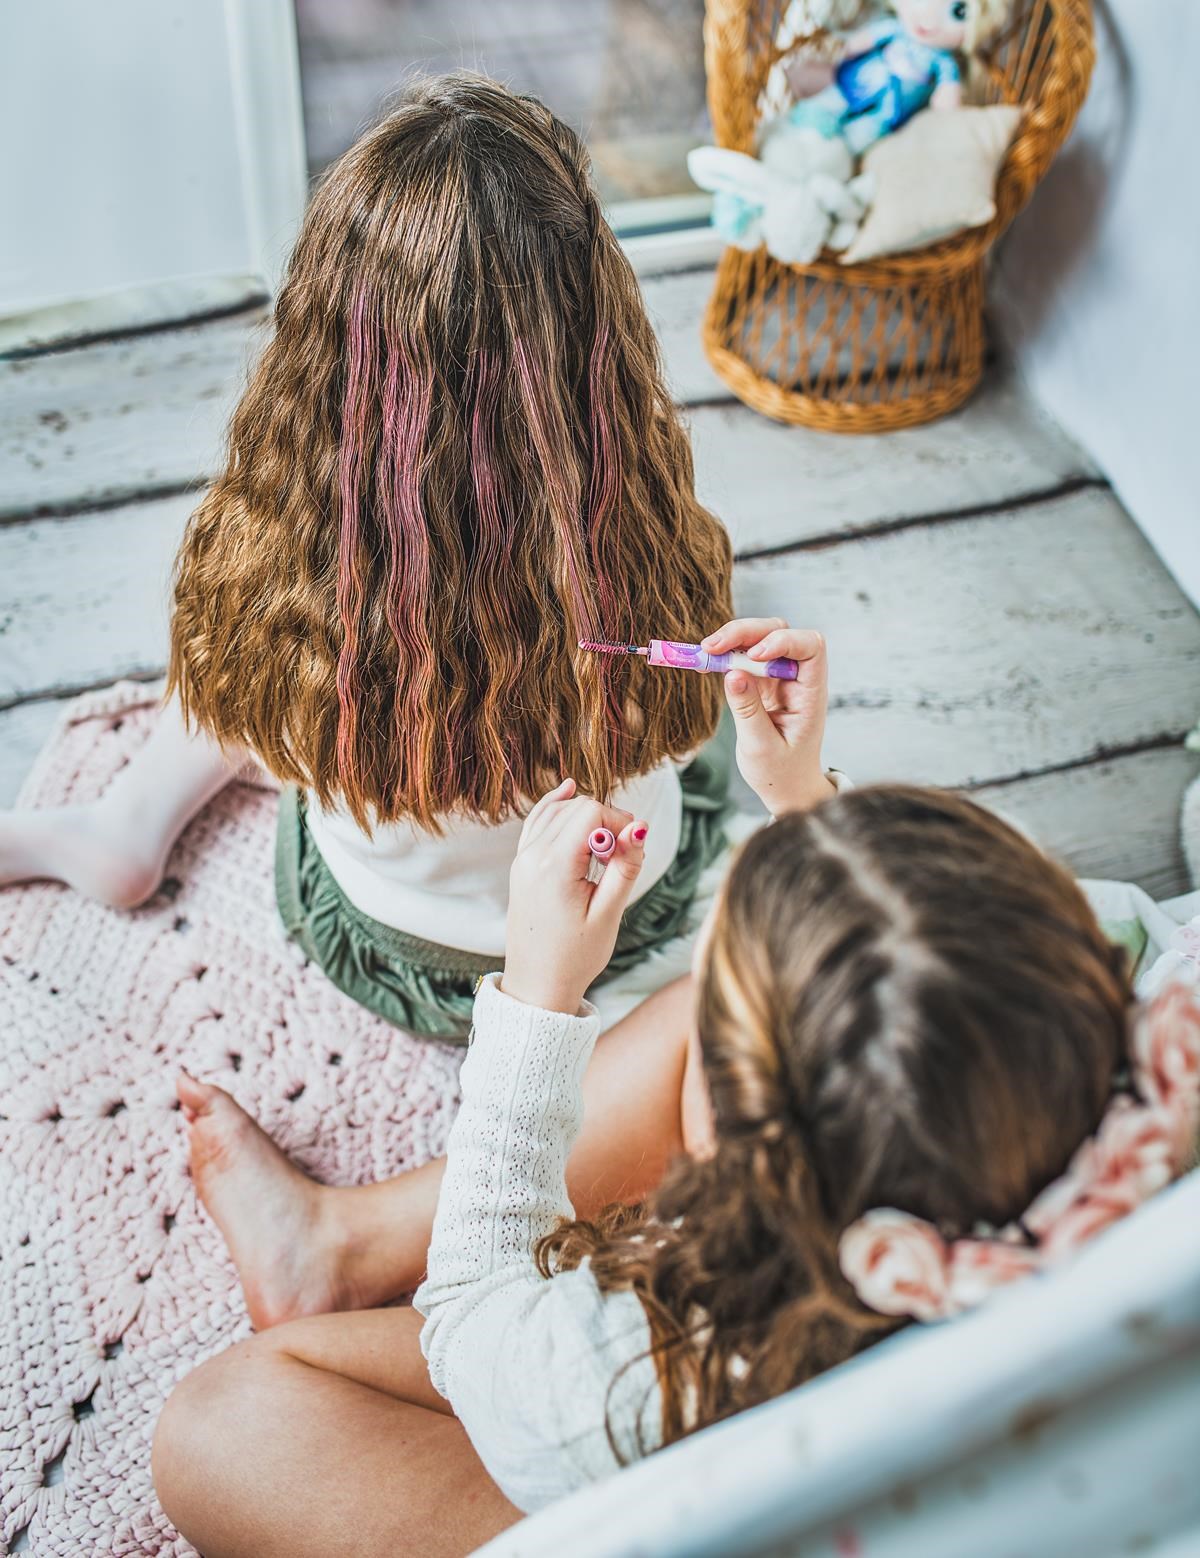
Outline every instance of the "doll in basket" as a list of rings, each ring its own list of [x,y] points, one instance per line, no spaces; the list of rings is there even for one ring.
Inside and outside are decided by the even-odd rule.
[[[833,81],[825,90],[798,103],[791,113],[792,124],[815,128],[828,137],[842,136],[856,156],[929,106],[941,110],[962,107],[963,96],[961,59],[997,30],[1010,10],[1011,0],[892,0],[894,15],[873,21],[849,36]]]

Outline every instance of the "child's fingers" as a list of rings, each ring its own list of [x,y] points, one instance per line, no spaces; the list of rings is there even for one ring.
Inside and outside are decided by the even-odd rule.
[[[712,653],[721,653],[742,648],[761,639],[770,631],[787,627],[780,617],[753,617],[732,620],[701,640],[701,646]]]
[[[576,787],[573,778],[565,777],[555,787],[540,798],[531,809],[526,820],[529,821],[549,810],[556,802],[570,799],[574,796]]]
[[[631,819],[617,836],[615,851],[605,865],[604,875],[594,890],[590,912],[618,916],[623,912],[644,864],[648,823]]]
[[[546,839],[556,841],[564,835],[570,838],[573,844],[581,844],[586,853],[589,836],[599,828],[607,828],[616,836],[632,819],[632,813],[620,808],[604,805],[587,797],[576,796],[572,802],[556,809],[546,827]]]
[[[825,653],[826,647],[823,635],[813,630],[782,627],[768,632],[746,652],[756,661],[778,658],[788,658],[801,662],[819,660]]]
[[[727,674],[724,679],[726,698],[734,717],[737,747],[744,753],[751,754],[769,751],[772,745],[779,740],[778,732],[761,698],[757,679],[742,671],[735,670]]]
[[[527,815],[522,830],[522,843],[528,843],[543,831],[548,817],[552,816],[557,803],[571,799],[575,793],[575,781],[569,777],[560,781],[559,785],[544,795],[536,802]]]

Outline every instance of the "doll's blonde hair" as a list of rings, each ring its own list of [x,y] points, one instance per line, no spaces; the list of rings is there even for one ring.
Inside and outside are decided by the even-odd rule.
[[[723,698],[719,677],[646,675],[641,661],[580,653],[577,640],[698,639],[730,616],[730,546],[723,528],[696,500],[690,443],[671,398],[635,274],[597,204],[582,142],[541,104],[465,72],[421,83],[330,170],[312,201],[275,311],[275,332],[231,421],[228,462],[193,516],[177,565],[169,679],[188,717],[223,742],[249,746],[275,775],[344,805],[361,825],[407,819],[433,832],[451,812],[495,822],[569,774],[590,794],[692,751],[714,732]]]
[[[966,52],[970,55],[991,41],[1009,20],[1013,7],[1013,0],[973,0],[969,12]]]

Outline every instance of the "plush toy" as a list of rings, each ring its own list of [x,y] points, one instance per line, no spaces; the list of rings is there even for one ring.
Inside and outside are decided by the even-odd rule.
[[[855,157],[927,106],[952,110],[964,102],[959,54],[969,54],[998,31],[1010,13],[1012,0],[890,0],[894,16],[874,20],[845,39],[832,85],[780,114],[787,90],[787,55],[808,33],[837,21],[849,7],[861,10],[858,0],[791,0],[776,40],[779,54],[759,100],[765,123],[758,157],[703,146],[688,156],[689,173],[698,185],[715,193],[712,223],[729,244],[751,251],[763,243],[774,257],[788,264],[810,264],[825,247],[840,251],[850,247],[875,191],[872,174],[853,177]]]
[[[867,0],[789,0],[774,39],[775,58],[770,68],[758,105],[760,123],[769,124],[785,114],[798,96],[817,91],[827,83],[832,69],[832,47],[839,33],[848,33],[861,21]],[[794,89],[793,73],[806,67],[818,80],[806,88]],[[817,37],[821,46],[813,48],[808,44]]]
[[[713,224],[729,244],[751,251],[763,244],[776,259],[789,264],[810,264],[826,246],[839,250],[850,247],[870,199],[869,179],[852,179],[854,161],[843,138],[829,139],[814,129],[792,125],[785,120],[767,129],[758,158],[715,147],[699,147],[688,156],[689,174],[700,187],[714,192]]]
[[[890,0],[895,15],[869,24],[849,36],[832,84],[823,91],[796,104],[789,116],[795,125],[817,129],[828,137],[842,136],[856,156],[925,108],[954,109],[963,105],[961,56],[970,53],[1001,27],[1008,13],[1011,0]]]

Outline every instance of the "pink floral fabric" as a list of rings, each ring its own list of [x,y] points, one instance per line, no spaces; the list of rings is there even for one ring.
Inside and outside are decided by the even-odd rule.
[[[947,1318],[973,1308],[996,1288],[1037,1269],[1036,1252],[1005,1241],[958,1240],[949,1245],[931,1225],[918,1218],[890,1209],[870,1210],[844,1233],[840,1243],[840,1266],[865,1304],[879,1313],[910,1316],[925,1322]]]
[[[1139,1088],[1148,1102],[1163,1111],[1172,1134],[1172,1153],[1177,1157],[1187,1157],[1200,1126],[1200,1010],[1193,985],[1181,977],[1167,986],[1144,1014],[1140,1014],[1134,1026],[1131,1049]]]
[[[1191,980],[1176,979],[1145,1009],[1136,1012],[1130,1032],[1130,1060],[1137,1096],[1115,1095],[1095,1136],[1082,1143],[1064,1174],[1037,1197],[1019,1224],[990,1239],[961,1239],[949,1243],[926,1221],[893,1209],[870,1210],[843,1233],[839,1246],[840,1267],[864,1304],[880,1313],[936,1322],[975,1307],[1001,1286],[1066,1258],[1172,1181],[1191,1164],[1200,1117],[1200,1002]],[[1027,1233],[1036,1244],[1023,1243]]]

